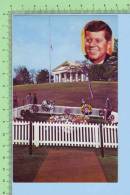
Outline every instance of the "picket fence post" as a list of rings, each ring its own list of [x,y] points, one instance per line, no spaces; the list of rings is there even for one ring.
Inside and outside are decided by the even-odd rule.
[[[104,157],[104,149],[103,136],[103,125],[104,124],[100,123],[100,133],[101,147],[101,156]]]
[[[95,124],[95,136],[96,148],[99,148],[99,125],[97,124]]]
[[[29,154],[32,155],[32,122],[30,120],[29,129]]]
[[[33,123],[34,131],[34,144],[37,148],[39,145],[39,122],[35,122]]]

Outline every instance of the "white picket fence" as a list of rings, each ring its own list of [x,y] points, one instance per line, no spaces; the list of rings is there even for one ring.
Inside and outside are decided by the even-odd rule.
[[[33,122],[32,125],[32,141],[33,145],[37,146],[41,145],[56,146],[69,146],[90,147],[94,147],[98,148],[101,146],[100,125],[98,124],[80,124],[66,123],[68,124],[63,123],[59,123],[39,122]],[[13,143],[16,144],[29,145],[30,129],[30,122],[20,121],[14,121],[13,124]],[[111,148],[117,148],[118,146],[118,138],[117,125],[102,124],[103,145],[104,147]]]

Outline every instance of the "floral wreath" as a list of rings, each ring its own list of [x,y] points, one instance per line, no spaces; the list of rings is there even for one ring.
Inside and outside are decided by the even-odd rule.
[[[48,111],[53,110],[55,109],[54,104],[55,106],[55,102],[51,100],[43,100],[42,105],[41,103],[41,107],[44,111]]]
[[[92,112],[92,106],[89,104],[83,104],[81,107],[81,112],[84,114],[91,114]]]

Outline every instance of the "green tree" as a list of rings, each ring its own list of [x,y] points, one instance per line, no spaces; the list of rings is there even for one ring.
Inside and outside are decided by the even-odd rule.
[[[104,80],[103,75],[105,70],[105,66],[102,64],[101,65],[99,64],[95,65],[93,65],[89,68],[88,75],[90,80],[95,80],[96,81],[100,80]]]
[[[29,70],[24,66],[19,66],[18,68],[14,69],[14,71],[16,75],[13,79],[14,85],[17,84],[19,85],[24,84],[28,84],[33,83],[31,77]]]
[[[37,75],[36,74],[36,79],[37,83],[44,83],[49,82],[49,73],[47,69],[42,69],[44,70],[39,71]]]

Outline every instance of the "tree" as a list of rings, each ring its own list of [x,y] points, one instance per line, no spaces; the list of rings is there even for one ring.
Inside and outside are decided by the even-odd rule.
[[[14,69],[16,75],[13,79],[14,86],[16,84],[20,85],[23,84],[28,84],[33,83],[31,77],[31,76],[27,68],[23,66],[19,66],[18,68]]]
[[[95,80],[96,81],[100,80],[104,80],[103,75],[105,71],[105,67],[102,63],[101,65],[99,64],[95,65],[91,65],[91,68],[89,68],[88,75],[90,80]]]
[[[37,84],[38,83],[44,83],[49,82],[49,73],[47,69],[44,69],[39,72],[38,73],[36,77]]]
[[[16,78],[13,78],[13,85],[17,85],[18,83]]]

